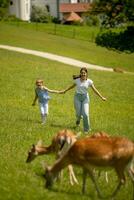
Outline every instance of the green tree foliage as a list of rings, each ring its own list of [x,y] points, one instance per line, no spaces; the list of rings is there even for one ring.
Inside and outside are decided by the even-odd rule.
[[[113,27],[120,24],[132,21],[134,21],[134,0],[108,0],[110,1],[104,0],[97,0],[99,1],[95,1],[94,5],[93,3],[93,8],[91,12],[91,13],[96,15],[97,14],[101,14],[102,18],[102,25],[104,25],[106,27]]]
[[[9,0],[0,0],[0,19],[4,18],[5,15],[6,17],[8,10]]]
[[[0,0],[0,7],[7,8],[9,4],[9,0]]]
[[[116,49],[120,51],[124,51],[132,53],[133,51],[134,53],[134,26],[128,26],[126,30],[124,31],[119,32],[121,33],[110,31],[112,30],[109,30],[103,33],[102,31],[96,38],[96,44],[98,45],[107,47],[109,49]]]

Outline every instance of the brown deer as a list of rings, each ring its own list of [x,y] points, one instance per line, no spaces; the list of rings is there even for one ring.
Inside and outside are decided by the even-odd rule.
[[[130,140],[126,138],[122,137],[105,137],[95,138],[85,137],[87,138],[80,139],[76,141],[64,155],[60,158],[50,167],[46,167],[45,174],[46,184],[46,188],[51,188],[53,184],[53,182],[58,172],[67,166],[67,165],[74,164],[82,167],[84,172],[83,175],[83,183],[82,190],[83,194],[85,191],[86,175],[88,174],[93,182],[94,184],[99,197],[103,198],[103,195],[101,193],[94,175],[94,168],[101,168],[101,167],[105,168],[110,167],[116,171],[119,181],[119,182],[115,190],[110,197],[114,197],[120,189],[121,185],[125,183],[125,176],[124,174],[125,170],[128,172],[134,184],[134,176],[131,171],[129,165],[132,161],[134,156],[134,143]]]
[[[101,137],[105,138],[109,138],[111,136],[109,134],[103,131],[98,131],[100,132],[97,132],[90,136],[90,138],[103,138]],[[108,184],[108,174],[106,170],[105,172],[105,179]],[[98,172],[98,176],[99,178],[101,174],[101,170],[99,170]]]
[[[38,142],[37,145],[32,145],[32,147],[28,153],[28,156],[26,162],[28,163],[32,161],[37,157],[41,155],[55,153],[56,155],[56,157],[60,158],[71,146],[76,140],[77,135],[76,137],[75,133],[69,130],[65,129],[60,131],[53,137],[52,142],[49,146],[46,147],[42,145],[41,141]],[[79,184],[78,183],[77,178],[75,176],[72,165],[68,165],[69,175],[69,177],[71,185],[73,185],[75,183]]]

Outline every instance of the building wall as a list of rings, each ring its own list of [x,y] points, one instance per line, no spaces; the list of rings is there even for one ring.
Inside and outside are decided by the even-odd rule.
[[[42,6],[47,6],[45,5],[49,6],[50,14],[50,15],[54,17],[58,17],[59,19],[60,15],[58,5],[60,3],[71,3],[73,1],[79,1],[77,0],[31,0],[31,5]]]
[[[49,9],[50,15],[54,17],[56,17],[62,19],[62,15],[63,14],[59,13],[59,3],[71,3],[86,2],[84,3],[90,2],[90,3],[94,1],[92,0],[10,0],[9,13],[12,15],[14,15],[19,18],[25,21],[29,21],[30,20],[31,6],[34,5],[44,7],[42,6],[47,6]]]
[[[14,15],[19,18],[20,18],[20,10],[19,1],[15,0],[11,0],[13,1],[10,1],[9,9],[9,13],[12,15]]]
[[[25,21],[29,21],[30,19],[30,0],[11,0],[10,3],[9,7],[9,11],[11,15],[14,15],[19,18]]]

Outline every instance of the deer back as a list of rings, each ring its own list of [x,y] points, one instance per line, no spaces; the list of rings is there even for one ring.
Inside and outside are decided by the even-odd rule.
[[[126,138],[118,137],[110,137],[106,138],[104,137],[97,139],[99,138],[92,138],[88,137],[90,138],[84,138],[76,141],[72,147],[70,149],[68,153],[68,158],[69,156],[72,164],[74,163],[82,165],[82,163],[87,163],[91,165],[100,166],[112,166],[116,164],[116,162],[122,160],[122,161],[127,163],[127,162],[131,161],[134,155],[134,143]]]

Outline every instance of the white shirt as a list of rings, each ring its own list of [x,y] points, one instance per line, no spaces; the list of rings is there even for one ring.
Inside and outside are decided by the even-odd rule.
[[[86,79],[88,80],[81,81],[79,77],[78,79],[75,79],[74,82],[76,85],[76,93],[83,94],[87,94],[89,86],[90,88],[91,86],[93,83],[94,82],[90,79]]]

